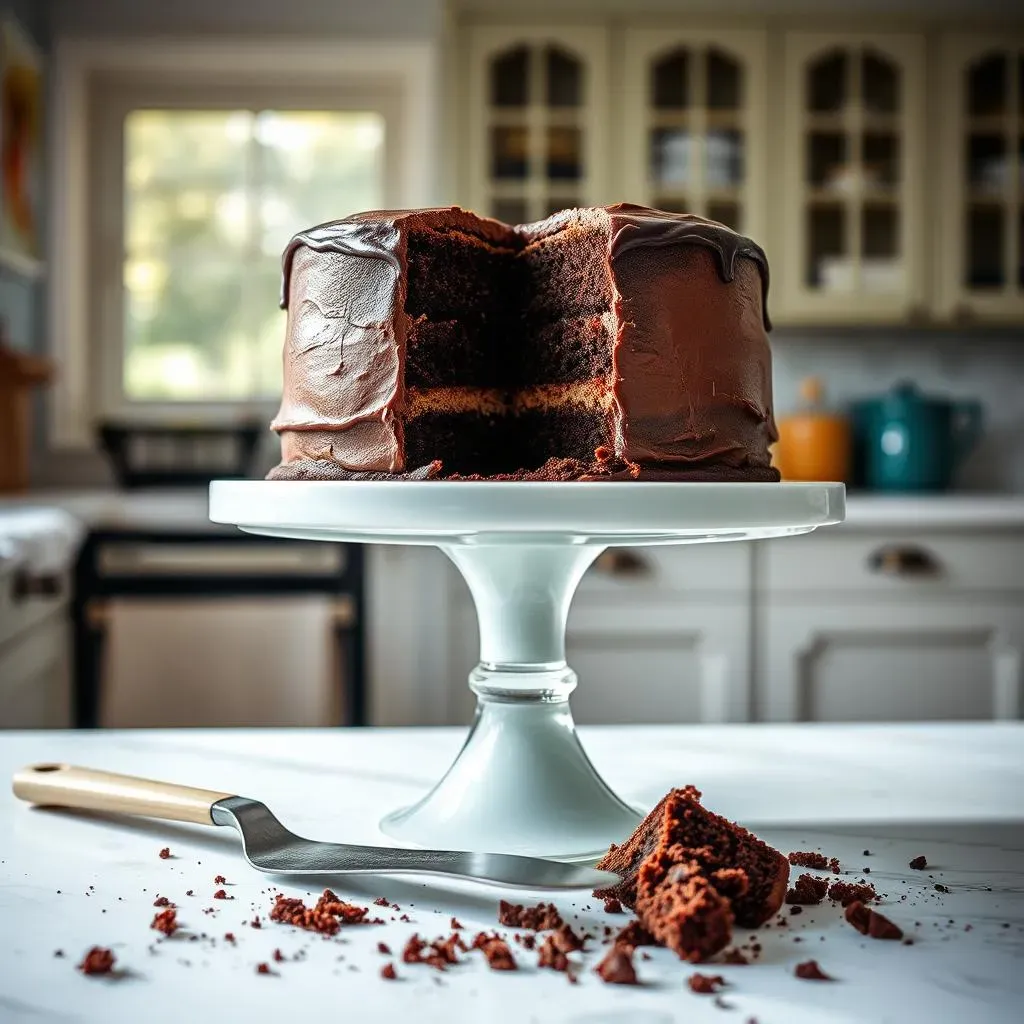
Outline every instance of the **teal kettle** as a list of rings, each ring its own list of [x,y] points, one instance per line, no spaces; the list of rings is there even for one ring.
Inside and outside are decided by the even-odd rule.
[[[925,396],[912,383],[900,383],[885,395],[854,403],[851,410],[854,440],[854,472],[856,481],[868,489],[880,491],[942,491],[950,486],[955,470],[979,440],[983,429],[983,409],[980,402]]]

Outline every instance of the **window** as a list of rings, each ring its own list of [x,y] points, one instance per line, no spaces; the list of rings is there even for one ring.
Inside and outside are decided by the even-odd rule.
[[[233,402],[272,398],[280,393],[283,315],[278,309],[281,252],[293,233],[312,224],[383,205],[384,118],[376,111],[157,108],[129,110],[123,121],[123,285],[120,389],[127,402]]]

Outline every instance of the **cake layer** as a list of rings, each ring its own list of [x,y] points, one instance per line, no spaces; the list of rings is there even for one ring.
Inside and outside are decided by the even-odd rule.
[[[476,412],[430,412],[421,413],[407,423],[405,430],[406,470],[414,472],[429,466],[435,461],[438,452],[444,452],[443,464],[438,468],[441,476],[479,474],[488,476],[508,471],[509,459],[507,445],[509,417]]]
[[[497,357],[500,346],[487,337],[494,331],[486,319],[481,317],[434,321],[422,316],[412,321],[408,329],[405,368],[405,382],[407,387],[424,388],[436,386],[461,386],[492,387],[504,379],[501,363]]]
[[[615,337],[615,319],[610,312],[563,317],[549,322],[526,321],[518,355],[518,380],[525,387],[541,383],[565,383],[609,376],[612,371],[612,353]]]

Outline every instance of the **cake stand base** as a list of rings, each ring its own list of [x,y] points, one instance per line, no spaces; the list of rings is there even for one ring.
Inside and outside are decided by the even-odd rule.
[[[843,519],[844,490],[841,484],[534,483],[222,481],[211,485],[211,519],[260,534],[304,539],[436,545],[457,565],[472,593],[480,628],[480,662],[468,680],[479,701],[476,719],[461,752],[440,782],[416,804],[384,817],[380,829],[402,843],[433,848],[502,852],[576,860],[594,859],[631,833],[641,813],[615,795],[592,766],[577,737],[568,700],[578,681],[565,659],[565,626],[571,599],[583,574],[602,550],[613,544],[638,545],[700,543],[800,534]]]

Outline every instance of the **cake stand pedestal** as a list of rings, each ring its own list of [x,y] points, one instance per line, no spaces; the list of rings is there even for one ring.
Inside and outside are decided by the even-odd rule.
[[[418,803],[385,816],[380,829],[402,843],[433,848],[505,852],[570,859],[593,859],[632,832],[641,815],[608,787],[590,762],[576,734],[568,699],[578,681],[565,659],[565,625],[571,598],[586,569],[607,546],[722,542],[799,534],[843,519],[846,495],[842,484],[593,483],[221,481],[210,484],[210,518],[258,534],[299,539],[438,545],[460,570],[473,595],[479,622],[482,655],[468,682],[478,699],[476,718],[463,747],[445,776]],[[642,688],[643,679],[629,679],[623,684]]]

